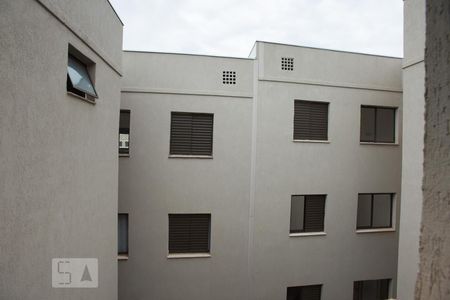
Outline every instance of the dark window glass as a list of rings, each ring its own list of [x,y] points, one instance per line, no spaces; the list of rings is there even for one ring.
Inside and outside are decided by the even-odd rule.
[[[294,105],[294,140],[328,140],[328,108],[329,104],[322,102],[315,102],[299,100],[295,100]]]
[[[119,153],[124,154],[129,154],[130,129],[130,111],[128,110],[121,110],[120,112],[120,116],[119,137]]]
[[[70,53],[68,57],[67,78],[67,85],[68,91],[73,92],[83,97],[85,93],[93,97],[98,97],[93,84],[90,78],[86,65],[72,55]]]
[[[393,194],[359,194],[358,197],[357,225],[357,229],[384,228],[392,228],[392,214],[393,198]]]
[[[128,254],[128,214],[119,214],[118,217],[118,253],[121,254]]]
[[[308,286],[304,286],[288,287],[287,290],[287,295],[286,299],[289,300],[320,300],[321,298],[321,291],[322,285],[310,285]]]
[[[290,229],[290,233],[311,232],[320,232],[324,231],[325,200],[326,196],[324,195],[293,195],[291,198],[291,208]]]
[[[213,140],[213,114],[197,113],[171,112],[171,124],[170,147],[170,154],[175,155],[200,155],[211,156],[212,154]]]
[[[354,283],[353,300],[384,300],[389,299],[389,291],[390,279],[380,279],[382,280],[377,280],[355,281]]]
[[[395,118],[396,108],[377,107],[369,106],[361,106],[361,117],[360,140],[362,142],[394,143],[395,143]]]
[[[210,234],[211,214],[169,214],[169,253],[210,253]]]

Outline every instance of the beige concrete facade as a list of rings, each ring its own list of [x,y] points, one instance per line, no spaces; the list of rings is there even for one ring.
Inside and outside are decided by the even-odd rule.
[[[0,103],[0,205],[0,299],[14,300],[41,299],[55,300],[70,299],[117,300],[117,187],[118,168],[117,155],[117,137],[119,114],[121,68],[122,24],[107,1],[99,0],[66,1],[36,0],[16,0],[12,1],[0,1],[0,87],[3,92]],[[99,266],[99,287],[95,289],[52,289],[52,258],[73,258],[97,258]],[[68,94],[66,88],[69,45],[94,63],[91,74],[98,96],[95,105]]]

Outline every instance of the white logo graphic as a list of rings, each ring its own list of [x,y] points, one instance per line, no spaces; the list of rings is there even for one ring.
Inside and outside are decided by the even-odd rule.
[[[94,258],[54,258],[52,261],[52,288],[98,288],[98,259]]]

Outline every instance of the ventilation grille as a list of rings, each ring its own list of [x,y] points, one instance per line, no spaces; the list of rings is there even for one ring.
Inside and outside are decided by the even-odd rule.
[[[223,84],[236,84],[236,72],[234,71],[223,71]]]
[[[294,71],[294,58],[281,57],[281,66],[282,70]]]

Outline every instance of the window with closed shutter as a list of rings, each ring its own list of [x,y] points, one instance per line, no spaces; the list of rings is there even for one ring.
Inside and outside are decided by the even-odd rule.
[[[360,141],[363,142],[386,143],[395,143],[395,124],[396,108],[385,107],[367,106],[361,106]]]
[[[210,234],[211,214],[169,214],[169,253],[210,253]]]
[[[328,110],[329,104],[322,102],[316,102],[299,100],[295,100],[294,105],[294,140],[328,140]]]
[[[320,300],[321,298],[321,291],[322,285],[307,285],[309,286],[304,286],[288,287],[287,290],[287,295],[286,299],[289,300]]]
[[[170,155],[188,155],[211,156],[213,147],[213,114],[201,113],[171,112]]]
[[[290,229],[290,233],[313,232],[324,232],[325,203],[326,195],[293,195],[291,198],[291,206]]]

